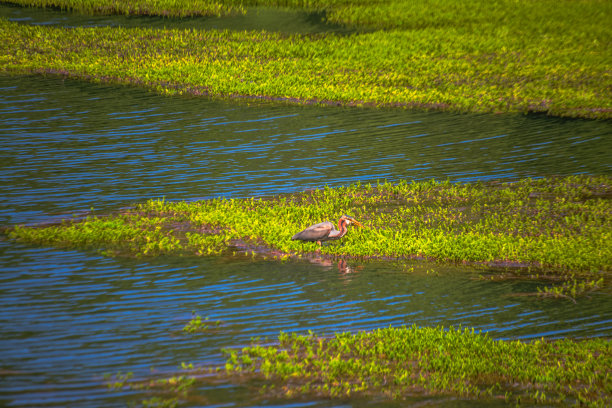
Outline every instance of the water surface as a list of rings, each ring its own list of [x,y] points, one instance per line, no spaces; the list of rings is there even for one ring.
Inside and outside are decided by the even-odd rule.
[[[238,30],[263,30],[291,34],[333,33],[343,35],[355,32],[355,30],[326,22],[324,12],[308,12],[296,10],[261,7],[248,8],[245,15],[239,14],[220,17],[213,17],[172,18],[152,16],[131,16],[115,15],[111,16],[97,15],[88,15],[51,8],[37,8],[23,7],[7,4],[0,4],[0,16],[16,22],[27,24],[69,27],[81,26],[86,27],[99,27],[103,26],[120,27],[149,27],[158,28]]]
[[[60,79],[0,77],[0,214],[0,224],[40,222],[55,214],[66,215],[95,208],[105,210],[152,198],[165,197],[171,200],[194,200],[219,196],[232,197],[262,196],[361,182],[435,179],[462,182],[497,180],[511,181],[529,177],[578,174],[610,174],[612,170],[612,122],[562,119],[536,115],[484,115],[329,107],[275,105],[267,103],[233,103],[193,97],[163,97],[132,87],[114,87]]]
[[[463,115],[406,111],[223,102],[204,98],[162,97],[136,88],[105,86],[51,78],[27,77],[0,79],[0,226],[44,222],[94,210],[101,213],[157,197],[178,200],[269,195],[358,182],[436,179],[456,182],[579,174],[611,174],[612,123],[516,115]],[[610,337],[612,333],[612,299],[602,294],[572,302],[513,296],[535,290],[537,283],[514,282],[494,283],[478,280],[479,270],[421,263],[360,262],[352,260],[284,262],[214,257],[191,258],[112,259],[90,252],[31,247],[0,239],[0,405],[19,407],[119,407],[146,397],[137,393],[107,392],[103,374],[132,371],[139,377],[174,373],[183,361],[210,366],[223,362],[220,348],[247,344],[251,337],[275,337],[279,331],[328,334],[404,325],[474,327],[500,339]],[[297,406],[320,407],[402,406],[378,401],[256,401],[243,388],[204,384],[200,390],[210,406]],[[224,322],[219,330],[206,335],[188,336],[180,332],[194,312]],[[437,406],[467,406],[470,402],[445,398],[428,401]]]

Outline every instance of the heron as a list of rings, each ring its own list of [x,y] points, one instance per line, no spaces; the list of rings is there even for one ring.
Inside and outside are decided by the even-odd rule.
[[[315,224],[296,234],[290,239],[308,242],[316,242],[321,247],[321,242],[340,239],[347,233],[347,226],[353,224],[362,228],[362,224],[360,223],[352,217],[344,214],[338,221],[338,228],[337,230],[331,221],[323,222]]]

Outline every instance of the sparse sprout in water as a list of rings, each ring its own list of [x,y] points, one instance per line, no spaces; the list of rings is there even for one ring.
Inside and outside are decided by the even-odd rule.
[[[207,316],[203,321],[201,315],[197,315],[183,327],[183,331],[190,333],[204,332],[212,327],[216,327],[220,325],[222,321],[218,320],[213,322],[209,321],[209,319]]]

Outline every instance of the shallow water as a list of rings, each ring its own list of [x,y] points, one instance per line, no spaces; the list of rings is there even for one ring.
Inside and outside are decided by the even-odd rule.
[[[136,88],[104,86],[57,79],[0,77],[0,226],[44,222],[96,209],[99,214],[154,197],[186,201],[221,196],[232,197],[261,196],[357,182],[435,179],[459,182],[575,174],[611,174],[612,123],[608,122],[555,119],[542,116],[500,115],[463,115],[406,111],[223,102],[201,98],[161,97]],[[248,258],[203,258],[109,259],[94,253],[25,246],[0,240],[0,406],[121,407],[143,395],[106,391],[103,374],[132,371],[140,377],[175,372],[182,361],[213,366],[224,361],[219,349],[244,345],[257,336],[274,338],[279,331],[327,334],[402,325],[475,327],[501,339],[612,336],[612,299],[602,294],[573,302],[513,296],[536,289],[534,283],[515,282],[493,283],[481,281],[475,269],[417,263],[408,265],[385,262],[255,261]],[[378,401],[256,401],[243,388],[208,384],[200,386],[208,406],[402,406]],[[194,312],[224,322],[217,332],[191,337],[180,332]],[[442,398],[427,401],[438,406],[462,406],[468,402]]]

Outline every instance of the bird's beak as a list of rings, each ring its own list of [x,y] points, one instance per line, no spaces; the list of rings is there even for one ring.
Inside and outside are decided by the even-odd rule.
[[[363,227],[363,225],[361,223],[354,219],[352,219],[351,222],[357,226],[359,227]]]

